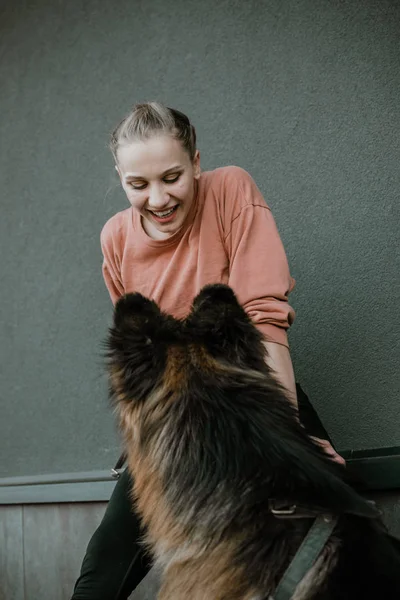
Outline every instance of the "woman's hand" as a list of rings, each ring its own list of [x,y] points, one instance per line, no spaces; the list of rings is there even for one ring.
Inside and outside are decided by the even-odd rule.
[[[317,443],[334,462],[338,462],[339,464],[346,465],[346,461],[335,451],[331,444],[328,440],[321,439],[314,436],[309,436],[313,441]]]

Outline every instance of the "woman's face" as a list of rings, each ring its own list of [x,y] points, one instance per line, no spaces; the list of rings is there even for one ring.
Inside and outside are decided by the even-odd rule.
[[[141,214],[144,230],[152,239],[166,239],[177,231],[182,225],[189,211],[194,199],[195,189],[195,181],[200,175],[200,158],[197,150],[193,163],[179,141],[168,135],[164,134],[154,136],[146,140],[134,142],[126,146],[121,146],[117,152],[118,163],[116,167],[120,177],[123,188],[132,207]]]

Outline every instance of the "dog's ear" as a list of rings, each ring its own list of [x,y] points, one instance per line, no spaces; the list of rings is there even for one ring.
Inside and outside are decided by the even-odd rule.
[[[263,337],[253,324],[239,302],[234,292],[229,286],[222,284],[212,284],[204,287],[193,301],[192,309],[185,323],[187,329],[194,338],[202,343],[213,356],[243,367],[261,369],[265,368],[265,348],[262,343]]]
[[[139,293],[128,293],[121,297],[116,303],[114,311],[114,326],[118,328],[124,327],[124,326],[128,321],[130,325],[134,323],[138,327],[142,327],[146,321],[151,323],[160,318],[161,312],[156,303],[148,298]]]
[[[138,293],[124,295],[117,303],[114,312],[114,322],[106,342],[108,366],[110,377],[111,393],[127,400],[145,400],[147,396],[157,384],[165,369],[166,361],[167,344],[174,335],[175,320],[171,317],[162,313],[155,302]]]

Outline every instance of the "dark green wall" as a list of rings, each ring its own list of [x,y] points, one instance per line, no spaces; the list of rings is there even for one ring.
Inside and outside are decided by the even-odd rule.
[[[204,169],[234,163],[251,171],[275,214],[298,286],[291,299],[298,316],[290,338],[296,371],[340,449],[399,445],[399,304],[400,78],[399,2],[387,0],[273,0],[197,1],[193,0],[101,1],[4,0],[0,13],[1,267],[1,405],[0,434],[1,476],[102,469],[112,464],[118,453],[118,441],[107,399],[99,346],[111,317],[111,305],[101,277],[100,230],[107,218],[128,204],[118,187],[107,145],[107,133],[136,100],[158,99],[189,113],[197,127]]]

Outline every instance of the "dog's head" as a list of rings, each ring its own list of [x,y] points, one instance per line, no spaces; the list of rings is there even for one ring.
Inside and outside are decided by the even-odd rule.
[[[241,368],[265,370],[265,349],[262,343],[262,337],[238,302],[234,293],[228,286],[219,284],[206,286],[194,300],[190,314],[185,320],[180,321],[162,312],[154,302],[137,293],[125,295],[117,302],[114,313],[114,322],[107,340],[109,369],[112,392],[133,402],[144,402],[150,393],[164,382],[169,380],[170,386],[178,385],[177,375],[181,385],[185,373],[190,377],[190,369],[198,371],[209,370],[212,361]]]
[[[295,417],[295,411],[266,365],[262,336],[251,322],[230,288],[224,285],[211,285],[205,287],[195,299],[189,315],[182,322],[162,312],[154,302],[137,293],[124,296],[116,305],[113,324],[108,340],[108,353],[111,393],[122,412],[140,410],[142,426],[138,436],[148,446],[162,448],[164,465],[168,454],[169,481],[185,475],[189,478],[180,484],[180,490],[191,487],[198,473],[213,486],[219,478],[235,482],[266,476],[269,480],[278,500],[290,498],[336,510],[369,513],[363,502],[341,480],[342,472],[327,459],[322,450],[309,439]],[[131,427],[132,419],[126,419],[127,427]]]

